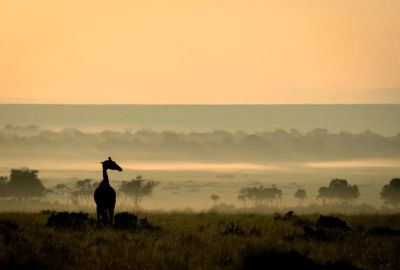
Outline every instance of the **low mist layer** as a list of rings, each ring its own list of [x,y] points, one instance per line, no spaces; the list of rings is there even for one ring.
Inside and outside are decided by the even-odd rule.
[[[78,129],[69,128],[56,131],[42,129],[36,126],[17,127],[6,125],[0,132],[0,145],[3,155],[3,159],[10,161],[14,159],[32,159],[91,160],[110,155],[127,160],[139,162],[194,162],[211,163],[215,162],[240,163],[262,163],[266,161],[278,162],[283,161],[331,161],[373,159],[393,159],[400,158],[400,134],[393,136],[384,136],[368,130],[361,133],[352,133],[348,132],[332,133],[325,129],[315,129],[305,134],[293,129],[289,131],[281,130],[258,132],[247,132],[243,131],[231,132],[220,130],[208,132],[185,132],[144,130],[132,131],[117,131],[85,132]]]
[[[399,132],[400,120],[400,105],[380,105],[376,104],[366,105],[242,105],[63,105],[49,104],[45,105],[19,104],[0,104],[0,126],[9,124],[20,126],[24,126],[33,124],[46,129],[57,130],[67,127],[74,127],[83,131],[122,130],[128,129],[137,130],[151,128],[155,130],[172,130],[182,132],[224,130],[231,132],[242,130],[249,132],[282,129],[289,130],[293,128],[302,133],[306,133],[315,128],[325,128],[336,133],[343,131],[354,133],[359,133],[368,129],[385,136],[394,135]]]
[[[218,130],[203,132],[159,131],[148,129],[133,131],[84,131],[73,127],[54,130],[33,125],[25,126],[7,125],[0,129],[0,146],[2,153],[0,160],[0,175],[4,177],[6,187],[10,170],[25,167],[36,170],[45,188],[53,191],[33,203],[26,204],[9,196],[2,204],[1,210],[39,210],[45,208],[76,210],[94,209],[93,186],[101,180],[101,160],[111,155],[124,168],[124,172],[111,174],[111,183],[119,192],[125,182],[140,175],[158,182],[151,197],[145,200],[141,207],[156,210],[167,210],[178,209],[187,211],[211,209],[219,211],[247,211],[257,206],[254,202],[245,204],[238,198],[243,188],[275,187],[282,192],[275,204],[267,207],[263,206],[261,211],[271,212],[296,207],[296,211],[305,213],[337,211],[344,212],[377,211],[385,204],[380,195],[383,187],[400,175],[400,135],[383,135],[368,130],[359,133],[345,132],[331,132],[326,129],[314,129],[308,132],[301,132],[296,129],[255,132]],[[332,203],[326,204],[318,197],[320,188],[328,185],[330,180],[336,178],[345,179],[352,185],[358,185],[360,194],[352,205]],[[135,203],[126,196],[120,194],[117,203],[118,209],[132,209]],[[85,195],[74,201],[74,197],[81,185],[89,180],[91,184]],[[307,198],[299,206],[299,200],[294,195],[299,188],[307,191]],[[67,188],[61,194],[57,187]]]

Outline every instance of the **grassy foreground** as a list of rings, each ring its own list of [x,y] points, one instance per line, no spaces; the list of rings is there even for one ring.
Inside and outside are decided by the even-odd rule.
[[[309,269],[400,269],[400,215],[366,215],[338,216],[350,226],[351,230],[346,232],[333,232],[328,239],[321,239],[304,234],[303,224],[315,222],[319,216],[315,215],[300,216],[290,220],[276,220],[270,215],[243,214],[231,215],[208,213],[191,214],[177,213],[138,213],[139,218],[146,216],[153,225],[161,226],[161,230],[150,230],[134,231],[88,226],[77,229],[66,229],[46,227],[48,213],[0,213],[0,269],[258,269],[289,269],[293,267],[305,267]]]

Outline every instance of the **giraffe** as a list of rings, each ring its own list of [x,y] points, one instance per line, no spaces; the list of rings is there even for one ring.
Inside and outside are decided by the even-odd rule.
[[[105,226],[108,222],[111,226],[113,222],[114,211],[116,200],[116,194],[114,189],[110,185],[107,171],[108,169],[122,171],[122,168],[114,161],[109,156],[108,160],[101,162],[103,171],[103,179],[99,185],[96,189],[94,193],[94,199],[96,203],[97,207],[97,225],[100,225],[100,218]]]

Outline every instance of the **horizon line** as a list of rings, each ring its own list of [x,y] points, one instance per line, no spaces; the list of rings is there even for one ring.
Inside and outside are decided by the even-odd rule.
[[[285,106],[289,105],[312,106],[317,106],[322,105],[326,106],[349,105],[353,106],[372,105],[400,105],[400,103],[4,103],[0,102],[0,106],[3,105],[54,105],[80,106],[82,105],[93,106],[113,106],[117,105],[124,106]]]

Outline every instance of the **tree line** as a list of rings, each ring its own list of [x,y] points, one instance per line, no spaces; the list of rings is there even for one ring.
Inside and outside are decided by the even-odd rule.
[[[39,200],[47,196],[56,195],[62,198],[63,202],[68,205],[69,204],[80,206],[89,206],[93,201],[93,193],[100,183],[89,179],[77,180],[72,188],[64,184],[58,184],[52,188],[45,188],[38,176],[38,170],[33,170],[26,168],[21,169],[12,169],[9,176],[0,176],[0,198],[4,199],[33,200]],[[131,198],[135,207],[139,207],[144,197],[151,195],[158,182],[153,180],[145,179],[139,175],[128,181],[123,181],[117,191],[122,195]]]
[[[209,132],[194,132],[156,131],[149,129],[134,131],[117,131],[83,132],[77,129],[67,128],[57,131],[45,130],[35,126],[25,127],[27,128],[8,126],[0,130],[0,146],[5,156],[10,157],[19,157],[23,152],[25,157],[47,157],[70,158],[77,156],[81,157],[82,150],[89,157],[94,157],[108,150],[118,153],[121,157],[132,158],[133,152],[136,159],[147,160],[187,160],[242,161],[285,160],[318,160],[376,158],[400,158],[400,134],[392,136],[383,136],[368,130],[361,133],[350,133],[345,131],[333,134],[326,129],[316,129],[303,133],[293,129],[288,131],[279,129],[274,131],[255,132],[251,133],[243,131],[230,132],[221,130],[217,130]]]
[[[66,204],[70,203],[76,205],[86,206],[92,203],[94,191],[100,183],[91,179],[77,180],[73,189],[64,184],[59,184],[51,189],[45,188],[38,176],[39,171],[26,168],[21,169],[11,169],[9,177],[0,176],[0,198],[5,199],[34,200],[39,200],[45,196],[53,194],[61,196]],[[261,186],[250,186],[242,188],[239,192],[238,199],[246,205],[250,203],[255,207],[266,207],[279,206],[282,199],[282,191],[275,186],[267,187]],[[335,201],[344,204],[350,204],[360,197],[360,192],[358,186],[349,184],[347,180],[343,179],[332,179],[327,187],[319,187],[317,198],[321,199],[323,203]],[[139,175],[128,181],[123,181],[117,190],[120,194],[133,200],[133,205],[139,208],[144,198],[151,195],[154,189],[160,182],[144,178]],[[394,178],[388,184],[383,186],[380,195],[386,205],[390,205],[396,208],[400,206],[400,178]],[[307,197],[306,189],[300,188],[294,194],[301,204]],[[212,194],[210,198],[216,203],[221,197],[216,194]]]
[[[332,179],[327,187],[319,187],[317,198],[322,200],[324,205],[327,202],[338,202],[342,204],[349,205],[359,198],[360,194],[359,189],[357,185],[350,185],[346,179]],[[269,207],[274,206],[279,206],[279,202],[282,197],[282,191],[275,186],[268,187],[260,186],[245,187],[240,190],[238,197],[239,200],[245,203],[248,201],[252,202],[254,206],[267,206]],[[396,208],[400,206],[400,178],[393,178],[389,184],[383,186],[380,195],[386,205],[390,205]],[[300,188],[294,193],[294,197],[300,201],[300,205],[307,198],[307,194],[304,188]]]

